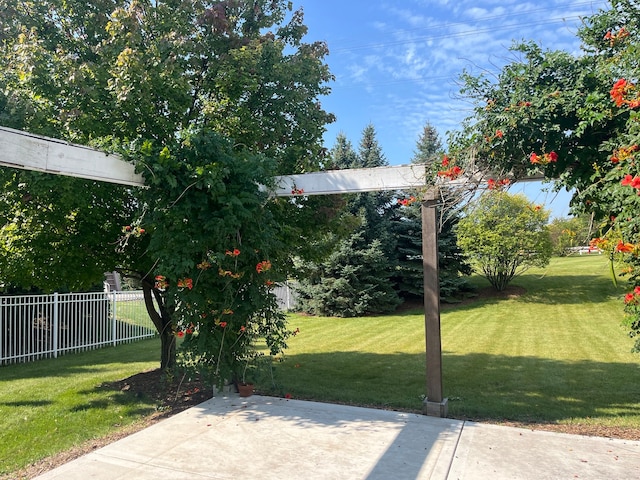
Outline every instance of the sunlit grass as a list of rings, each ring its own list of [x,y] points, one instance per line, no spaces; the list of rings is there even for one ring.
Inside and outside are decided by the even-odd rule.
[[[152,401],[114,389],[101,387],[103,383],[116,381],[159,366],[159,341],[155,339],[30,363],[4,366],[0,367],[0,475],[11,472],[28,464],[95,438],[103,436],[137,421],[154,412],[156,406]]]
[[[556,258],[545,270],[531,270],[513,282],[526,290],[524,294],[515,298],[489,299],[445,309],[441,315],[444,393],[449,399],[449,415],[463,418],[547,422],[587,423],[640,427],[640,356],[630,353],[632,343],[621,323],[623,316],[621,299],[625,289],[613,286],[605,257]],[[406,314],[352,319],[311,317],[291,315],[291,326],[300,328],[301,334],[291,340],[286,361],[277,367],[280,390],[296,397],[385,407],[420,410],[425,389],[424,317],[420,311]],[[484,279],[474,279],[479,286],[489,285]]]
[[[554,260],[547,269],[531,271],[513,283],[525,289],[525,294],[514,298],[486,299],[443,309],[441,314],[444,394],[449,398],[449,416],[474,419],[574,423],[640,428],[640,355],[629,353],[633,342],[621,326],[623,289],[614,286],[604,257],[574,257]],[[32,462],[115,431],[155,411],[156,406],[151,400],[100,386],[158,366],[159,344],[158,339],[30,363],[0,367],[0,475],[9,473]],[[276,389],[271,391],[268,376],[262,376],[261,390],[278,394],[289,393],[295,398],[420,411],[426,390],[424,320],[421,311],[409,311],[401,314],[351,319],[289,315],[292,328],[300,327],[300,334],[290,339],[286,360],[276,365]],[[475,285],[487,286],[485,279],[474,278]]]

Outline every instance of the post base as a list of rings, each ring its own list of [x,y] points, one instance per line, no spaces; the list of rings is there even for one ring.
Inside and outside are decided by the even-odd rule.
[[[428,401],[430,400],[427,397],[423,402],[423,406],[422,410],[424,415],[430,416],[439,417],[443,418],[447,416],[448,412],[448,398],[444,398],[441,402]]]

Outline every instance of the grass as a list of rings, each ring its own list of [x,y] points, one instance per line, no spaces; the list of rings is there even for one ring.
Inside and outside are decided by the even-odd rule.
[[[149,401],[117,390],[101,387],[102,383],[115,381],[158,366],[159,341],[155,339],[140,342],[81,353],[30,363],[0,367],[0,475],[9,473],[38,460],[110,433],[135,422],[154,412],[156,405]]]
[[[133,325],[137,325],[145,327],[153,327],[143,300],[127,300],[125,301],[121,300],[116,303],[116,314],[118,321]]]
[[[553,260],[548,269],[531,271],[513,281],[527,292],[515,298],[488,299],[444,309],[441,315],[444,393],[449,399],[449,416],[463,418],[640,428],[640,355],[629,353],[633,342],[621,326],[623,289],[613,287],[604,257],[573,257]],[[37,460],[110,433],[138,421],[155,411],[156,405],[148,399],[100,386],[158,366],[159,341],[155,339],[31,363],[0,367],[0,476],[14,471]],[[278,394],[288,393],[297,398],[420,411],[425,390],[425,356],[424,319],[421,311],[408,311],[401,314],[351,319],[290,315],[291,328],[300,327],[300,335],[291,338],[285,361],[277,365]],[[488,284],[477,276],[472,281],[481,287]]]
[[[615,289],[608,272],[608,266],[604,257],[572,257],[553,260],[546,270],[533,270],[515,280],[514,284],[526,288],[526,293],[516,298],[488,299],[444,310],[441,315],[444,395],[449,398],[449,415],[461,418],[580,424],[640,428],[640,356],[630,353],[632,342],[621,325],[623,288]],[[286,361],[277,367],[281,391],[294,397],[405,409],[420,410],[425,389],[424,317],[420,311],[397,315],[350,319],[291,316],[291,327],[300,327],[301,335],[291,339]],[[477,286],[489,285],[483,279],[475,278]]]

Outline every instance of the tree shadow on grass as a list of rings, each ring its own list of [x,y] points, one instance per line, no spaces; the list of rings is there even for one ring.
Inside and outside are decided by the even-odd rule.
[[[562,304],[566,305],[592,303],[598,303],[609,300],[613,297],[622,297],[623,293],[622,288],[616,288],[612,281],[608,281],[599,275],[579,275],[543,276],[530,274],[520,276],[513,283],[517,285],[523,285],[527,290],[527,294],[517,298],[521,302],[545,304]]]
[[[131,361],[140,362],[148,362],[157,361],[159,366],[160,350],[160,344],[158,339],[151,339],[133,343],[114,346],[107,346],[93,350],[75,353],[68,353],[57,358],[48,358],[26,363],[18,363],[0,366],[0,381],[8,381],[24,379],[67,377],[74,375],[102,371],[101,365]]]
[[[440,302],[441,312],[471,310],[480,306],[495,305],[503,302],[515,300],[519,302],[531,304],[558,305],[592,304],[623,296],[624,292],[623,288],[617,288],[610,282],[597,275],[577,275],[545,276],[526,274],[517,277],[504,291],[497,291],[487,282],[470,292],[456,302]],[[404,303],[393,315],[398,316],[417,315],[425,313],[421,300]]]
[[[444,395],[450,399],[449,416],[466,419],[532,422],[556,422],[573,419],[628,417],[636,417],[636,423],[640,425],[640,365],[582,360],[571,362],[532,357],[479,354],[461,355],[443,352],[443,379]],[[420,395],[425,393],[425,356],[421,354],[391,354],[383,355],[359,352],[331,352],[327,353],[290,355],[282,366],[278,378],[284,390],[290,390],[294,397],[341,403],[365,405],[383,408],[398,408],[419,411],[422,405]]]

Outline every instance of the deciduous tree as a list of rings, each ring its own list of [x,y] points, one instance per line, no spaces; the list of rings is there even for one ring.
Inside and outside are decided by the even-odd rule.
[[[287,232],[275,230],[296,254],[305,250],[295,240],[312,234],[320,219],[316,213],[300,207],[314,200],[276,201],[264,211],[255,206],[265,200],[255,190],[255,183],[268,184],[267,175],[315,170],[323,163],[322,133],[333,117],[322,109],[319,101],[332,77],[324,60],[328,50],[323,42],[306,43],[302,11],[292,11],[291,3],[283,0],[185,2],[181,1],[115,0],[88,2],[61,0],[19,2],[0,0],[0,121],[7,126],[119,152],[136,162],[151,188],[145,190],[99,187],[92,182],[42,177],[32,173],[3,171],[3,185],[20,189],[32,199],[25,208],[13,200],[21,193],[4,193],[0,209],[10,230],[3,235],[17,254],[0,255],[0,261],[30,257],[36,267],[47,257],[56,268],[45,281],[41,267],[14,280],[55,289],[53,277],[97,281],[99,272],[115,268],[142,279],[150,314],[163,338],[162,368],[172,366],[176,332],[183,323],[191,296],[205,284],[186,274],[195,267],[195,256],[219,258],[221,245],[208,243],[180,232],[198,233],[191,226],[202,224],[201,232],[218,233],[235,226],[237,244],[252,245],[242,253],[247,262],[253,261],[258,225],[268,229],[287,218]],[[264,306],[269,292],[262,286],[258,294],[249,294],[245,282],[231,282],[226,290],[206,290],[215,304],[231,290],[256,312]],[[51,230],[74,238],[58,244],[74,250],[50,249]],[[227,186],[251,165],[251,188],[244,182]],[[170,288],[160,288],[154,279],[158,274],[168,279]],[[178,280],[193,279],[193,290],[177,287]],[[198,329],[201,347],[212,329]],[[44,219],[48,228],[27,228]],[[265,261],[280,255],[271,248]],[[248,320],[258,317],[236,308]],[[276,270],[286,271],[287,261],[281,261]],[[76,262],[67,262],[64,256],[75,256]],[[219,240],[231,241],[226,232]],[[48,257],[34,252],[49,250]],[[170,259],[182,259],[179,267]]]
[[[542,267],[548,264],[552,253],[551,241],[547,225],[549,214],[543,209],[530,203],[524,195],[512,195],[502,191],[493,191],[482,196],[479,200],[458,224],[458,243],[478,271],[482,273],[496,290],[501,291],[505,289],[514,277],[532,266]]]

